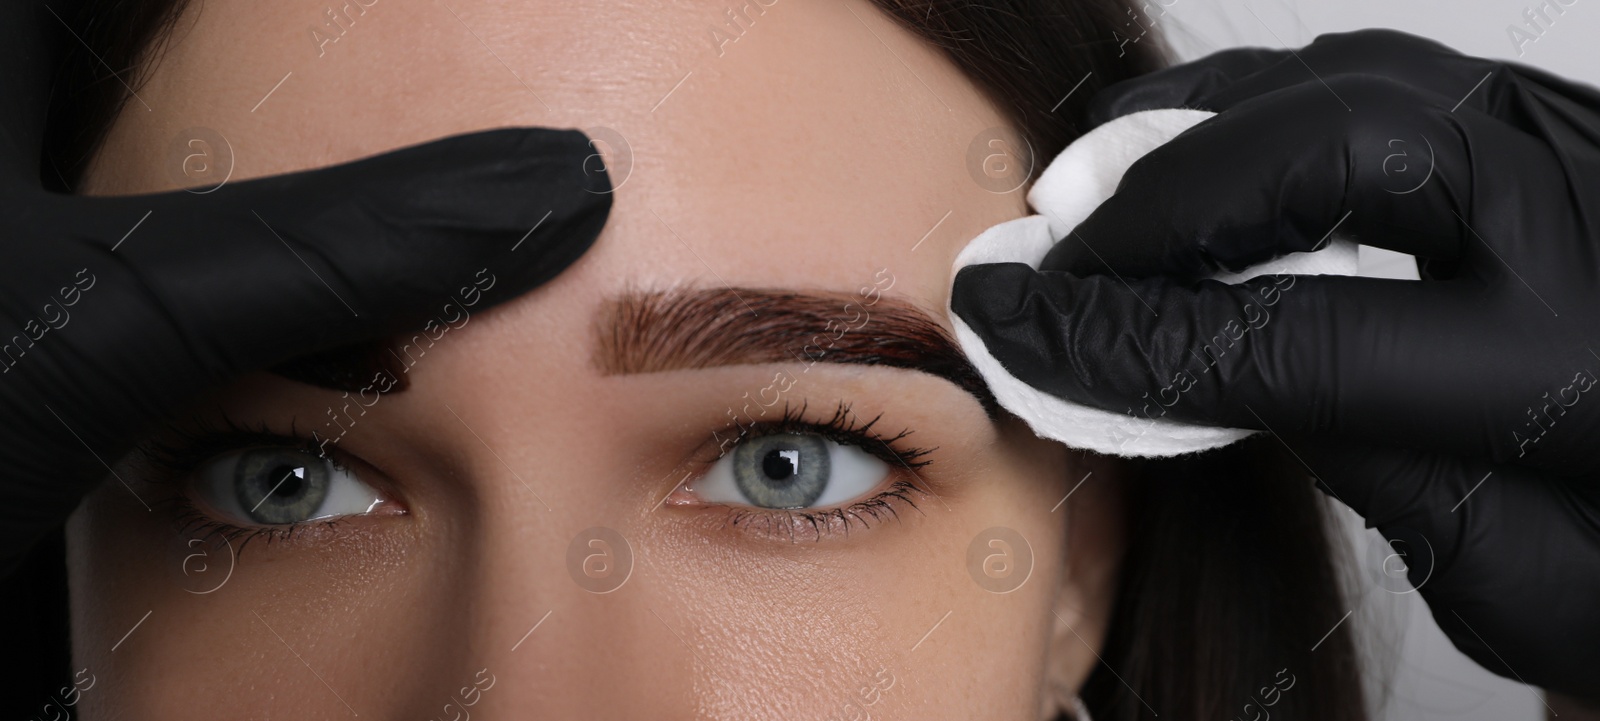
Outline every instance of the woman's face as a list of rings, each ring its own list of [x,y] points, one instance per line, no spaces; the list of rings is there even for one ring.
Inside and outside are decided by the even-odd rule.
[[[601,141],[617,189],[609,222],[593,250],[548,285],[490,310],[468,298],[438,299],[445,330],[419,335],[401,355],[407,391],[341,394],[262,373],[196,408],[209,432],[233,424],[255,436],[168,441],[167,461],[197,466],[186,478],[131,459],[75,516],[70,529],[74,656],[99,682],[82,700],[89,717],[401,717],[953,719],[1037,718],[1057,687],[1070,695],[1093,664],[1112,592],[1120,536],[1110,469],[1092,475],[1085,460],[1011,422],[996,422],[938,358],[951,259],[982,228],[1025,213],[1024,198],[968,171],[973,139],[1007,122],[953,66],[865,2],[532,3],[495,0],[246,3],[209,1],[191,6],[158,68],[121,117],[89,180],[95,194],[166,190],[188,128],[209,128],[231,147],[234,179],[320,166],[456,133],[503,126],[580,127]],[[887,341],[904,341],[923,371],[858,362]],[[269,437],[315,432],[341,468]],[[262,523],[310,518],[327,511],[349,515],[288,530]]]

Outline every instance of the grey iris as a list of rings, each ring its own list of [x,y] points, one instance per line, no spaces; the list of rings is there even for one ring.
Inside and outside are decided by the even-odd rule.
[[[254,521],[264,524],[289,524],[311,519],[326,499],[329,488],[329,466],[325,460],[306,452],[283,449],[267,448],[244,452],[237,462],[234,474],[234,487],[237,499],[245,513]]]
[[[754,505],[767,508],[802,508],[812,505],[825,491],[830,477],[830,459],[826,441],[819,436],[795,434],[773,434],[748,439],[734,450],[732,470],[735,482],[740,490]]]

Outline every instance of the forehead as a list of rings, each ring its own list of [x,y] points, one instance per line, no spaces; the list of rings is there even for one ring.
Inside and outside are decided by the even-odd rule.
[[[194,1],[137,103],[130,103],[100,158],[122,161],[96,169],[91,192],[166,190],[194,128],[208,128],[231,147],[234,179],[331,164],[450,134],[510,125],[578,126],[596,138],[618,188],[611,220],[597,250],[583,261],[584,287],[623,282],[647,286],[671,282],[850,288],[870,282],[880,267],[909,282],[899,288],[941,305],[952,253],[984,227],[1023,212],[1022,193],[993,194],[971,179],[968,159],[974,138],[1005,121],[936,49],[902,29],[867,2],[799,2],[795,0],[570,3],[484,0],[412,3],[353,0],[331,8],[324,0],[267,3]]]

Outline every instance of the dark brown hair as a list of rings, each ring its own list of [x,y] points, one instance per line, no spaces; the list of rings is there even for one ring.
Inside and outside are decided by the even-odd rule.
[[[67,47],[52,84],[41,179],[45,186],[61,192],[74,192],[123,106],[132,99],[128,88],[138,89],[153,71],[154,61],[173,39],[173,29],[190,0],[83,0],[75,12],[63,18],[74,37],[62,39],[62,45]],[[55,26],[49,30],[66,34],[70,31]]]
[[[1319,721],[1362,721],[1367,717],[1354,640],[1348,630],[1326,503],[1303,468],[1284,454],[1277,440],[1266,436],[1208,453],[1158,461],[1128,462],[1129,542],[1101,662],[1086,683],[1081,696],[1097,721],[1165,718],[1204,721],[1250,717],[1244,705],[1278,698],[1267,711],[1279,718]],[[907,29],[937,46],[1010,117],[1041,158],[1050,159],[1084,131],[1088,102],[1099,88],[1163,67],[1167,57],[1153,34],[1134,42],[1120,31],[1149,19],[1129,0],[872,0]],[[99,58],[77,46],[56,79],[45,167],[59,188],[73,189],[128,96],[122,81],[136,87],[188,0],[93,0],[69,21]],[[1294,685],[1274,696],[1262,688],[1282,688],[1283,672],[1295,677]]]

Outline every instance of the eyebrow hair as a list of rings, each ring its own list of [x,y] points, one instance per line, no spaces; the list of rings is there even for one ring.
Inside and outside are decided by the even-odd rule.
[[[999,417],[999,406],[979,374],[963,355],[951,335],[926,312],[906,301],[880,295],[873,298],[834,293],[751,288],[678,288],[661,291],[631,291],[606,300],[598,315],[594,363],[606,376],[777,362],[854,364],[909,369],[945,379],[975,397],[992,420]]]

